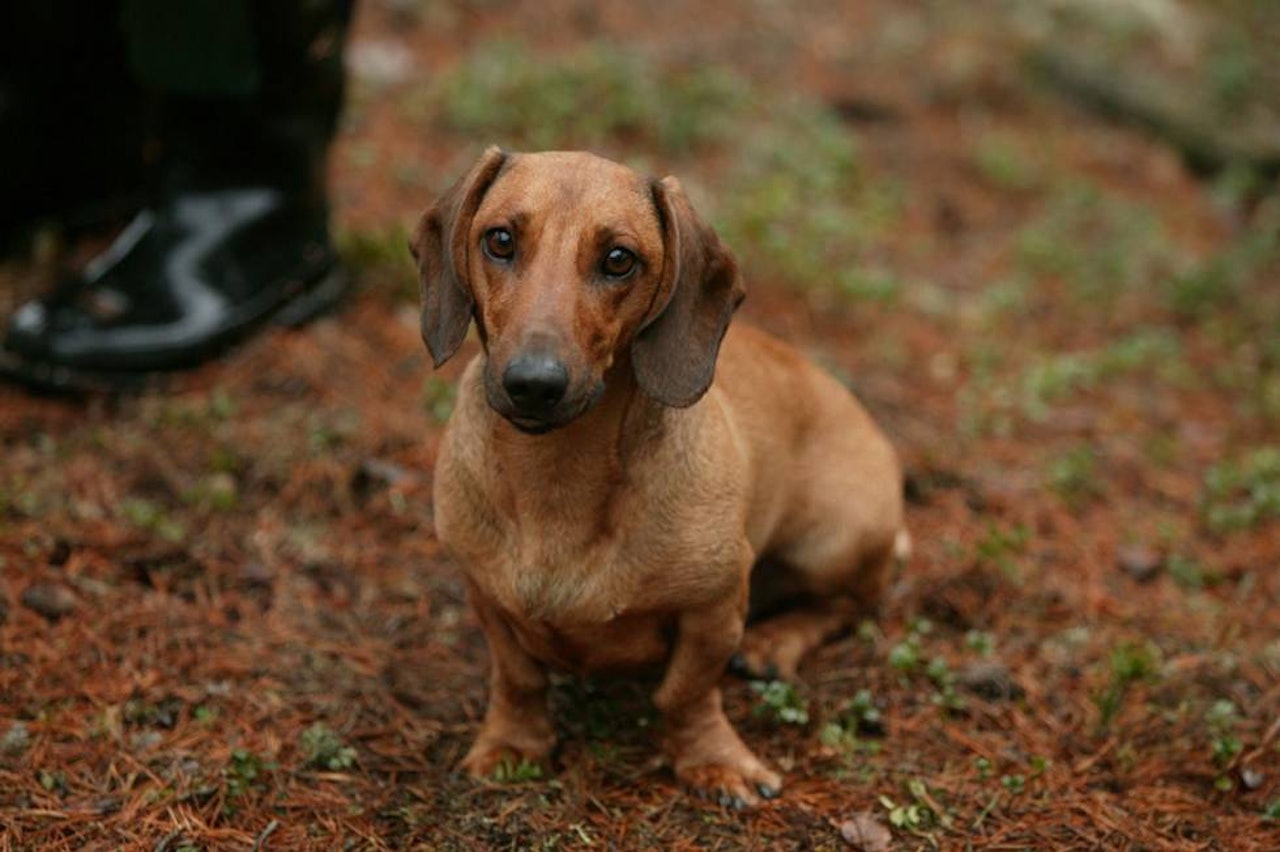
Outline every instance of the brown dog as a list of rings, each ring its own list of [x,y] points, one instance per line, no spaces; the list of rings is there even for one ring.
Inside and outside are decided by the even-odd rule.
[[[647,180],[623,166],[585,153],[508,154],[491,147],[461,181],[423,215],[411,242],[421,275],[423,337],[437,366],[455,354],[474,316],[484,350],[461,376],[456,410],[443,437],[435,480],[437,534],[463,566],[492,657],[489,709],[464,765],[475,776],[489,775],[503,760],[542,762],[555,744],[546,698],[548,668],[572,672],[666,666],[653,700],[665,719],[664,745],[679,779],[696,791],[742,807],[778,793],[782,781],[743,744],[723,712],[718,682],[735,651],[743,668],[758,675],[792,676],[803,654],[849,624],[857,603],[875,603],[896,549],[904,544],[900,469],[890,446],[849,392],[779,341],[746,327],[725,332],[743,293],[736,263],[711,229],[698,218],[675,179]],[[743,633],[750,588],[752,598],[792,605]]]

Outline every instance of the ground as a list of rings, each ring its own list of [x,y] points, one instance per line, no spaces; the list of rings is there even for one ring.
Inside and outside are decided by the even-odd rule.
[[[351,39],[349,107],[332,162],[335,228],[358,289],[342,312],[299,331],[270,330],[222,360],[139,396],[67,401],[0,388],[0,849],[410,848],[467,849],[1011,848],[1280,849],[1280,201],[1267,158],[1233,144],[1276,118],[1265,58],[1280,33],[1272,7],[1183,3],[627,3],[366,1]],[[650,683],[561,679],[553,693],[563,743],[551,772],[516,766],[501,780],[477,784],[456,771],[485,707],[487,652],[454,566],[432,536],[432,462],[460,362],[432,373],[417,332],[416,283],[403,244],[419,212],[490,141],[517,147],[590,147],[682,181],[742,260],[750,295],[739,316],[794,342],[850,386],[885,427],[905,462],[914,556],[896,575],[880,616],[806,662],[794,686],[724,679],[729,713],[753,748],[787,773],[783,797],[744,814],[686,796],[656,756]],[[1160,79],[1208,130],[1191,151],[1167,121],[1127,120],[1054,70],[1062,57],[1129,83]],[[70,257],[52,231],[3,268],[1,315]]]

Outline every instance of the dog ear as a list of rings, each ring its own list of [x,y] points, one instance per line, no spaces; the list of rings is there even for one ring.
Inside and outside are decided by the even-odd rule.
[[[439,367],[455,353],[465,338],[474,308],[474,301],[467,277],[468,235],[471,221],[485,193],[496,177],[508,157],[500,148],[490,146],[482,155],[475,165],[421,216],[408,245],[418,265],[421,303],[421,332],[435,366]]]
[[[718,351],[732,315],[745,296],[736,262],[712,229],[700,220],[675,177],[652,183],[652,194],[662,225],[665,249],[661,283],[648,317],[631,346],[633,370],[642,390],[667,406],[689,407],[706,392],[713,380]]]

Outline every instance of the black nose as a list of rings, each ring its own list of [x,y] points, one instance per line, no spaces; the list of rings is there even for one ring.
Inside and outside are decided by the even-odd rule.
[[[518,356],[510,362],[503,375],[502,383],[507,395],[520,413],[534,416],[547,414],[559,403],[566,393],[569,381],[567,370],[559,361],[548,355],[533,354]]]

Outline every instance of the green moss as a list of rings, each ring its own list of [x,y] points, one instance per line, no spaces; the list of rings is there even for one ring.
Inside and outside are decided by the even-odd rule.
[[[492,41],[473,52],[468,61],[446,77],[437,92],[440,114],[448,128],[518,149],[545,149],[613,147],[620,141],[632,147],[680,156],[687,148],[726,138],[736,128],[748,100],[747,87],[739,77],[709,66],[663,67],[642,53],[615,45],[600,44],[560,57],[537,57],[520,44]]]
[[[481,46],[464,65],[444,78],[428,100],[427,112],[448,128],[472,138],[517,149],[593,149],[647,167],[641,156],[661,159],[664,169],[680,174],[705,217],[714,224],[724,240],[754,272],[801,289],[817,289],[857,300],[895,300],[900,284],[882,265],[867,264],[867,248],[897,219],[901,203],[896,187],[867,180],[853,133],[820,101],[763,86],[722,68],[661,62],[647,53],[616,45],[598,45],[561,56],[537,56],[521,45],[504,42]],[[703,198],[693,171],[679,168],[694,154],[714,154],[716,166],[699,163],[698,177],[718,184],[714,198]]]
[[[1204,477],[1205,492],[1201,507],[1201,515],[1207,527],[1213,532],[1222,534],[1244,530],[1280,519],[1280,446],[1269,446],[1253,450],[1240,459],[1221,463],[1211,468]]]

